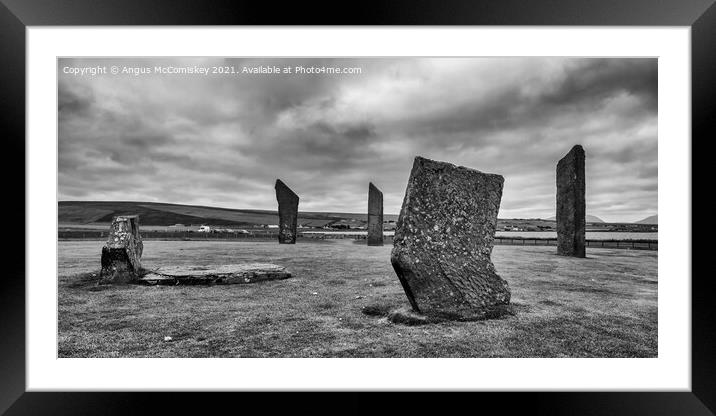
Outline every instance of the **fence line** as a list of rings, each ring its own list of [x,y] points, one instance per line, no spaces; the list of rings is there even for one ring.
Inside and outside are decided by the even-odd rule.
[[[150,231],[142,233],[142,238],[148,240],[156,239],[177,240],[273,240],[278,238],[278,233],[222,233],[176,232]],[[612,248],[646,250],[658,250],[658,240],[586,240],[586,247],[595,248]],[[552,246],[557,246],[557,238],[540,238],[495,236],[494,245]],[[93,231],[89,230],[75,231],[64,230],[58,232],[58,238],[62,240],[67,239],[104,239],[108,237],[108,231]],[[352,239],[359,240],[366,239],[367,235],[355,235],[331,233],[319,233],[303,234],[299,233],[298,238],[303,239]],[[392,242],[394,236],[384,236],[386,242]]]
[[[586,240],[584,246],[594,248],[619,248],[626,249],[649,250],[658,250],[658,240]],[[526,238],[504,237],[495,237],[494,245],[524,245],[547,246],[557,246],[557,238]]]

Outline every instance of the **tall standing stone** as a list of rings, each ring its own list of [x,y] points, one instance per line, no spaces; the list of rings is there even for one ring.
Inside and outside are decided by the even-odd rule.
[[[368,202],[368,231],[367,242],[369,246],[382,246],[384,241],[383,238],[383,194],[373,183],[369,183]]]
[[[580,145],[576,145],[557,163],[556,176],[557,193],[556,198],[556,222],[558,246],[558,254],[568,256],[585,257],[585,217],[586,213],[585,192],[585,151]]]
[[[278,202],[279,220],[279,232],[278,239],[280,244],[295,244],[297,233],[297,221],[299,197],[286,185],[278,178],[275,185],[276,197]]]
[[[510,300],[510,291],[507,282],[498,276],[490,259],[504,180],[500,175],[484,173],[471,169],[447,163],[416,157],[409,179],[395,234],[391,263],[414,310],[423,314],[452,319],[480,319],[497,316],[506,311]]]
[[[143,250],[143,243],[139,231],[139,217],[136,215],[128,215],[124,216],[118,216],[114,218],[110,226],[109,237],[102,249],[101,266],[101,271],[100,276],[106,280],[117,281],[128,281],[135,280],[141,270],[141,258]]]

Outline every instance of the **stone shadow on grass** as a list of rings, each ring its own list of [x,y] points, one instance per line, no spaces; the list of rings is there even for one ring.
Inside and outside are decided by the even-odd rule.
[[[482,321],[490,319],[505,319],[511,316],[515,316],[518,309],[524,309],[517,305],[501,305],[497,308],[492,309],[488,311],[482,316],[468,319],[457,315],[443,314],[439,316],[431,315],[424,315],[415,311],[409,307],[396,305],[391,303],[381,302],[364,306],[361,311],[364,315],[376,317],[385,317],[390,322],[410,326],[414,326],[432,324],[455,321],[459,322]]]

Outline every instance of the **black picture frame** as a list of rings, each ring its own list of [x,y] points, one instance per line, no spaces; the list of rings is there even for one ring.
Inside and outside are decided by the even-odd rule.
[[[297,2],[282,4],[268,2],[219,0],[210,2],[182,0],[139,1],[75,0],[0,0],[0,130],[5,152],[3,187],[7,196],[3,240],[8,244],[0,287],[0,411],[8,415],[35,414],[123,414],[152,411],[152,403],[161,406],[162,413],[200,409],[205,412],[214,406],[229,403],[237,405],[235,395],[215,395],[210,398],[184,393],[54,393],[25,392],[25,264],[18,259],[25,258],[25,183],[19,181],[20,172],[25,172],[25,39],[27,26],[105,25],[484,25],[651,26],[691,26],[692,90],[692,155],[694,143],[705,143],[716,121],[716,9],[713,0],[613,0],[467,1],[431,0],[418,3],[405,0],[337,4],[333,2]],[[448,403],[499,409],[500,413],[588,414],[713,415],[716,411],[716,311],[712,302],[714,285],[710,273],[694,274],[692,280],[692,388],[690,392],[620,392],[478,393],[466,399],[432,399],[419,396],[397,398],[403,412],[438,405],[441,412],[450,411]],[[372,411],[376,401],[354,392],[330,397],[343,407]],[[317,410],[325,406],[325,399],[304,395],[280,401],[294,411],[307,407]],[[704,258],[706,247],[683,241],[693,247],[692,258]],[[693,205],[692,216],[708,205]],[[275,410],[276,402],[263,402]]]

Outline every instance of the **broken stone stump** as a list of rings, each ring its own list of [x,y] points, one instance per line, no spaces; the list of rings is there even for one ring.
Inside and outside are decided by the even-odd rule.
[[[383,194],[373,183],[369,183],[368,204],[368,222],[367,227],[368,231],[367,242],[369,246],[383,246]]]
[[[557,163],[556,176],[557,193],[556,198],[556,220],[558,255],[585,257],[585,218],[586,214],[585,191],[585,151],[580,145],[576,145]]]
[[[463,320],[480,319],[499,316],[508,308],[510,297],[509,285],[496,272],[490,258],[504,181],[503,177],[447,163],[416,157],[410,176],[396,228],[391,258],[392,265],[414,310],[419,313],[438,318]]]
[[[111,223],[108,240],[102,249],[101,266],[100,278],[115,282],[123,282],[135,280],[141,270],[141,258],[143,250],[143,245],[139,231],[139,217],[135,215],[116,216]]]
[[[141,277],[140,282],[151,284],[169,284],[173,285],[182,284],[245,284],[269,280],[274,280],[290,278],[291,274],[282,266],[264,263],[249,263],[245,264],[239,264],[215,266],[179,266],[163,267]]]
[[[295,244],[297,233],[297,221],[299,197],[286,185],[278,178],[275,185],[276,197],[278,202],[279,220],[279,243],[284,244]]]

